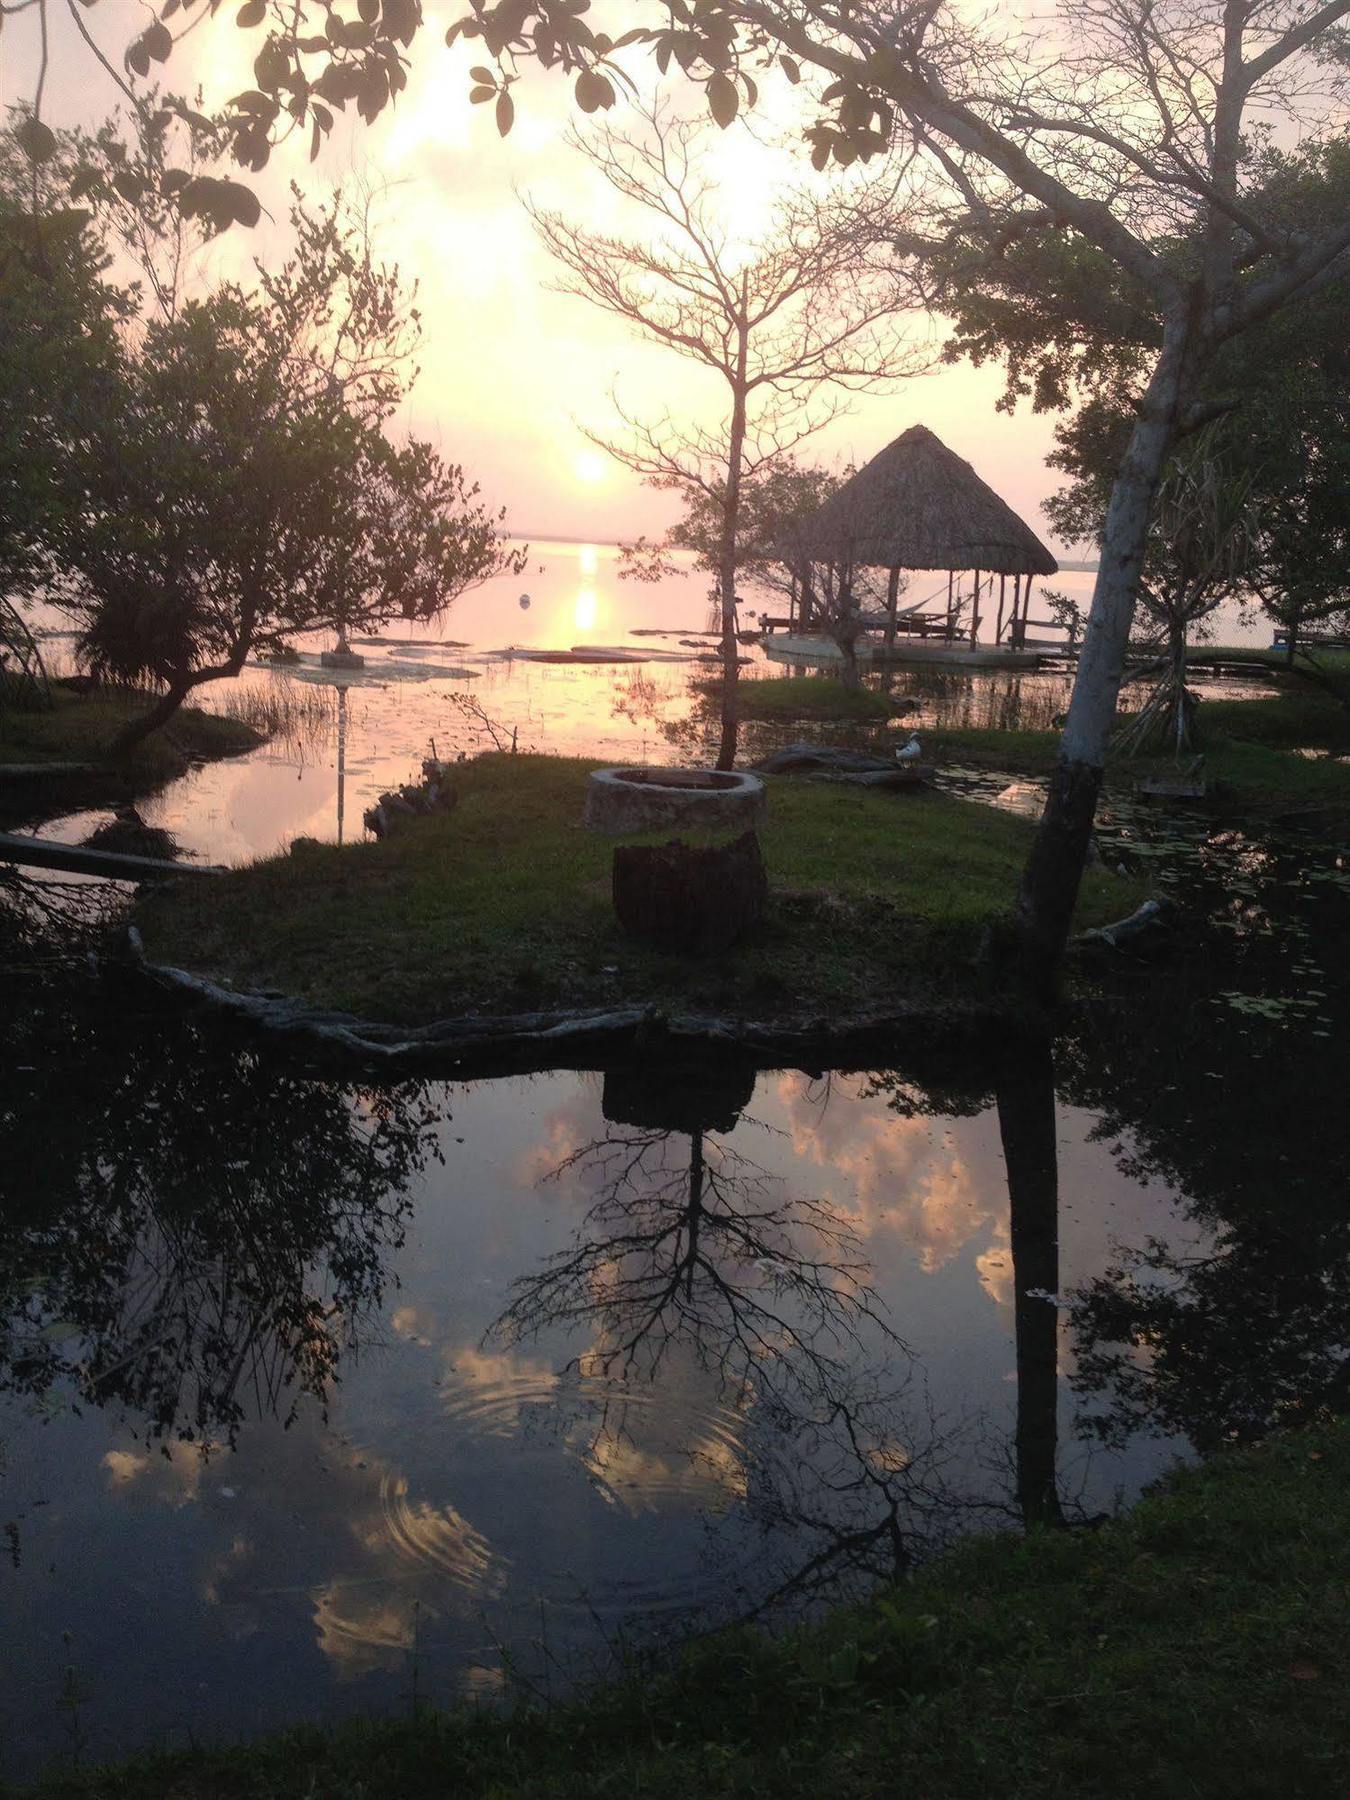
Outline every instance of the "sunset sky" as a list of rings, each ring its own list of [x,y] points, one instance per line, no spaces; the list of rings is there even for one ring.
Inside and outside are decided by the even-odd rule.
[[[283,251],[287,180],[318,192],[354,175],[386,187],[379,211],[378,249],[418,281],[426,335],[406,421],[466,468],[521,535],[608,539],[661,530],[677,511],[671,496],[651,491],[589,446],[578,427],[612,430],[611,388],[638,414],[699,413],[711,424],[722,409],[717,381],[577,299],[550,291],[555,267],[537,242],[518,196],[522,192],[587,224],[625,230],[625,220],[600,180],[561,139],[574,114],[567,84],[535,70],[518,85],[516,129],[503,142],[487,108],[468,104],[470,49],[443,47],[444,27],[463,10],[459,0],[426,5],[426,24],[413,46],[410,88],[372,127],[342,121],[313,166],[299,140],[277,152],[266,174],[252,179],[273,219],[252,233],[235,230],[212,254],[220,272],[243,273],[252,254],[272,259]],[[994,410],[1001,387],[998,371],[960,366],[906,381],[889,394],[858,397],[852,411],[804,449],[809,461],[863,462],[906,427],[922,421],[975,467],[1044,537],[1049,535],[1038,506],[1058,480],[1044,465],[1053,423],[1024,409],[1011,418]],[[754,233],[774,184],[819,181],[796,148],[766,149],[736,124],[716,142],[718,180],[731,231]],[[249,85],[259,34],[239,32],[229,5],[181,44],[167,67],[167,86],[184,92],[200,81],[208,108]],[[52,14],[52,59],[43,115],[53,124],[95,124],[115,108],[117,93],[61,12]],[[36,33],[30,14],[6,21],[0,73],[6,103],[32,95]],[[104,0],[84,17],[113,62],[149,16],[138,0]],[[785,81],[775,74],[765,79],[760,119],[767,128],[796,118]],[[930,337],[932,323],[916,319],[915,333]]]

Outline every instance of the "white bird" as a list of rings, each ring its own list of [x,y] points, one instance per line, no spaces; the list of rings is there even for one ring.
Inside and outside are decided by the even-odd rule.
[[[920,742],[916,734],[911,734],[907,743],[895,749],[895,760],[900,763],[908,763],[917,761],[921,753]]]

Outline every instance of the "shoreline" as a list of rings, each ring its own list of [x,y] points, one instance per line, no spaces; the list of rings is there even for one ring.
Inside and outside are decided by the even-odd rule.
[[[988,952],[999,942],[1034,827],[1024,819],[933,790],[891,793],[790,776],[766,776],[767,817],[757,829],[769,885],[764,915],[729,950],[699,954],[659,948],[622,932],[611,900],[614,843],[581,823],[591,760],[491,753],[454,767],[451,810],[412,820],[390,837],[346,847],[309,843],[202,883],[169,883],[139,900],[134,917],[147,961],[236,994],[285,996],[287,1006],[334,1018],[369,1041],[408,1041],[432,1029],[451,1042],[482,1038],[484,1020],[504,1020],[512,1037],[620,1014],[627,1032],[643,1017],[685,1021],[695,1033],[784,1044],[831,1041],[836,1022],[848,1021],[848,1035],[875,1034],[873,1020],[945,1019],[974,1008],[983,1019],[1007,1010]],[[1079,927],[1118,922],[1144,899],[1144,882],[1096,866],[1085,878]],[[637,840],[667,841],[668,829]]]
[[[127,954],[102,963],[107,977],[143,982],[175,1003],[208,1009],[274,1036],[295,1039],[340,1064],[393,1075],[416,1074],[485,1079],[498,1075],[566,1068],[603,1068],[621,1051],[678,1057],[681,1053],[720,1054],[760,1069],[796,1068],[804,1071],[870,1066],[869,1057],[917,1042],[924,1050],[944,1054],[981,1044],[992,1030],[1000,1032],[1002,1045],[1043,1034],[1049,1018],[1000,1002],[955,1001],[943,1007],[898,1004],[885,1011],[832,1017],[804,1014],[761,1019],[669,1013],[650,1003],[489,1016],[470,1013],[413,1026],[365,1018],[274,992],[235,989],[204,975],[149,960],[137,926],[127,927]]]
[[[406,1718],[357,1716],[336,1724],[306,1723],[247,1742],[152,1750],[88,1769],[52,1770],[29,1786],[0,1788],[18,1800],[438,1800],[588,1800],[596,1794],[639,1793],[655,1800],[698,1797],[867,1800],[910,1788],[935,1800],[967,1800],[994,1790],[1011,1800],[1070,1795],[1106,1800],[1225,1800],[1332,1794],[1350,1767],[1350,1723],[1340,1699],[1350,1670],[1342,1601],[1350,1576],[1350,1424],[1315,1422],[1172,1473],[1123,1514],[1079,1528],[974,1534],[872,1597],[776,1635],[741,1626],[689,1642],[661,1661],[553,1705],[442,1711],[416,1704]]]
[[[125,761],[109,761],[106,744],[125,721],[147,703],[143,698],[98,691],[80,692],[53,683],[53,707],[28,711],[11,707],[0,715],[0,829],[44,823],[62,814],[130,802],[154,792],[188,771],[195,764],[246,755],[267,743],[267,732],[224,715],[185,705],[164,728],[148,737]]]

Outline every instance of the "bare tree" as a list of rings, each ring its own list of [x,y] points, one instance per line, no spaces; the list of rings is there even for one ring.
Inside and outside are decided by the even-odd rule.
[[[715,518],[712,553],[724,668],[719,769],[733,766],[737,739],[737,596],[741,512],[745,494],[786,463],[799,444],[839,415],[843,401],[826,388],[866,389],[918,369],[921,359],[903,345],[896,315],[900,290],[875,233],[860,233],[858,219],[888,214],[894,197],[888,183],[870,183],[838,202],[788,195],[779,201],[771,226],[758,241],[742,246],[719,223],[712,178],[704,161],[706,125],[674,118],[660,105],[640,110],[643,128],[634,132],[608,127],[569,139],[619,196],[650,214],[656,232],[646,241],[587,230],[562,214],[526,202],[542,241],[564,270],[562,287],[632,325],[645,337],[709,369],[725,384],[730,411],[717,428],[690,424],[668,412],[656,419],[634,417],[613,397],[625,434],[620,438],[588,431],[593,442],[656,487],[673,490]]]

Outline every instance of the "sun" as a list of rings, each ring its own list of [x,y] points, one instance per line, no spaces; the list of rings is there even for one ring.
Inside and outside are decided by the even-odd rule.
[[[599,451],[587,450],[579,453],[574,460],[573,470],[576,479],[582,486],[596,486],[604,481],[608,472],[608,461]]]

